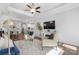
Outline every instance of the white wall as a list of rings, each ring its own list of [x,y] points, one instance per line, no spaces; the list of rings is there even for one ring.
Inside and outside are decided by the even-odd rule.
[[[79,7],[74,9],[73,9],[65,12],[54,15],[55,21],[56,19],[56,29],[59,33],[60,39],[58,40],[65,43],[72,44],[78,46],[79,46]]]

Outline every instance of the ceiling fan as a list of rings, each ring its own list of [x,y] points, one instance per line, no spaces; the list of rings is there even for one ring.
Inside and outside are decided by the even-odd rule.
[[[33,15],[35,12],[40,13],[39,8],[40,10],[40,7],[35,5],[34,3],[29,3],[31,4],[26,4],[26,6],[24,7],[26,7],[25,11],[30,11]],[[27,9],[27,7],[28,7],[28,8]]]

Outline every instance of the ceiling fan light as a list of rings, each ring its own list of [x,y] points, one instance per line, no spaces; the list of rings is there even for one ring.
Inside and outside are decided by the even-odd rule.
[[[34,8],[33,8],[29,11],[33,12],[36,12]]]

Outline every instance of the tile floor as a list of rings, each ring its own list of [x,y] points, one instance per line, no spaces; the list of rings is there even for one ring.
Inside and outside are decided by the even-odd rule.
[[[15,41],[16,46],[19,48],[21,56],[22,55],[46,55],[46,53],[47,53],[52,49],[54,48],[52,47],[48,48],[50,47],[44,48],[42,51],[41,46],[41,41],[36,39],[34,39],[33,42],[28,40]],[[63,48],[60,44],[59,47],[62,47],[64,51],[63,55],[78,55],[79,53],[78,54],[79,50],[79,49],[76,51],[74,51],[70,49],[64,47]]]

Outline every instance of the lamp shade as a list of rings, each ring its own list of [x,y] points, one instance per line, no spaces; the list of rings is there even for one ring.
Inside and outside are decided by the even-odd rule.
[[[4,27],[13,27],[14,25],[14,21],[12,19],[8,19],[4,21],[3,24]]]

